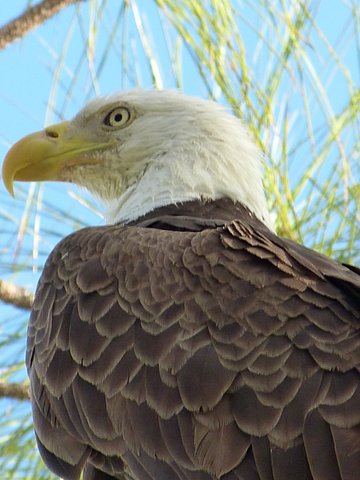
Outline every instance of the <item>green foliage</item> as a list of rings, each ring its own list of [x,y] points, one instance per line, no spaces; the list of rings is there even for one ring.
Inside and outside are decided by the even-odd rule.
[[[40,42],[47,53],[51,83],[43,116],[47,123],[73,114],[90,97],[114,87],[121,89],[138,85],[179,88],[188,93],[212,98],[225,104],[246,123],[264,153],[264,182],[270,207],[278,232],[344,261],[360,263],[359,206],[360,93],[359,82],[360,39],[359,32],[360,7],[355,0],[335,0],[330,7],[339,20],[328,29],[327,0],[233,0],[157,0],[146,2],[138,0],[90,0],[71,7],[54,19],[52,24],[61,38],[57,43],[51,29],[43,27],[23,40],[24,48],[29,40]],[[67,189],[33,186],[17,188],[18,197],[15,203],[1,190],[0,215],[3,235],[0,241],[0,268],[2,277],[34,287],[35,280],[51,248],[61,237],[88,222],[98,223],[95,207],[85,194],[72,192],[74,209],[60,206]],[[4,479],[26,479],[53,478],[42,465],[35,449],[28,403],[2,399],[4,415],[0,418],[0,470]],[[0,356],[1,380],[23,381],[25,377],[23,362],[27,316],[10,308],[0,310],[0,345],[5,354]],[[7,138],[12,135],[3,123],[0,134]],[[47,75],[39,60],[34,58],[39,64],[39,75]],[[46,91],[41,98],[45,102]]]

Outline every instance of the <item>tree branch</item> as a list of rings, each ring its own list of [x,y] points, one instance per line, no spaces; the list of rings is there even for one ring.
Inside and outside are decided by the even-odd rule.
[[[44,0],[36,5],[27,9],[24,13],[8,23],[0,29],[0,50],[5,48],[10,43],[19,38],[23,37],[26,33],[35,28],[53,16],[65,7],[79,0]]]
[[[29,388],[28,384],[20,383],[8,383],[0,380],[0,397],[7,397],[12,398],[18,400],[29,400],[30,397],[29,392]]]
[[[23,288],[6,281],[0,280],[0,298],[3,302],[11,304],[19,308],[30,310],[32,306],[34,298],[34,294]]]

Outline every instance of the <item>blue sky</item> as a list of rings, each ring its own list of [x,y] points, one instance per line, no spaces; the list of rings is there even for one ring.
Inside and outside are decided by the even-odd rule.
[[[150,89],[153,81],[136,27],[136,11],[141,16],[150,44],[156,52],[154,61],[158,63],[163,84],[167,89],[176,87],[171,59],[178,47],[182,66],[181,75],[183,91],[190,94],[208,97],[208,93],[184,44],[177,43],[177,37],[158,13],[154,3],[148,0],[136,0],[133,14],[124,22],[119,13],[121,2],[117,0],[108,0],[105,10],[101,10],[102,2],[87,0],[66,8],[57,16],[0,52],[0,160],[4,157],[11,145],[23,136],[65,118],[71,118],[89,99],[99,93],[104,94],[139,84]],[[33,290],[40,273],[39,269],[49,251],[62,236],[84,225],[103,223],[96,212],[78,203],[73,195],[82,196],[87,203],[91,198],[69,185],[56,184],[40,185],[17,184],[15,188],[16,199],[10,198],[1,183],[0,188],[0,213],[3,224],[0,229],[0,278],[9,280]],[[326,44],[314,27],[305,42],[307,56],[328,94],[329,109],[340,113],[349,97],[349,77],[358,89],[360,81],[360,60],[355,46],[360,44],[359,32],[354,34],[352,16],[356,4],[355,0],[311,1],[311,13],[316,12],[317,23],[328,41],[337,52],[344,68],[334,70],[334,62],[330,61]],[[265,84],[268,79],[271,49],[279,49],[279,39],[271,36],[269,26],[263,23],[261,1],[240,1],[234,1],[248,60],[257,83]],[[291,141],[295,144],[304,137],[305,121],[301,116],[302,92],[297,83],[293,82],[291,72],[285,78],[274,109],[276,116],[274,123],[280,127],[287,111],[292,124]],[[10,319],[5,329],[0,329],[0,346],[13,331],[25,324],[27,315],[0,304],[0,319]],[[0,24],[4,24],[21,13],[28,4],[27,0],[3,1],[0,10]],[[11,362],[15,354],[21,357],[25,341],[21,339],[10,350],[2,352],[1,366]],[[301,164],[295,164],[299,160],[306,164],[311,146],[305,145],[294,158],[292,169],[294,177],[301,171]],[[315,125],[324,126],[324,115],[314,95],[309,94]],[[127,75],[124,74],[121,45],[124,27],[129,40],[126,52],[130,67]],[[101,60],[117,22],[119,27],[115,35],[117,48],[111,49],[106,63],[102,66]],[[83,61],[84,39],[90,35],[96,47],[94,58],[91,53]],[[93,12],[102,16],[98,31],[90,28]],[[268,142],[270,151],[276,153],[278,137],[274,132]],[[259,49],[259,38],[255,31],[261,29],[268,45]],[[66,222],[57,212],[58,207],[71,216]],[[30,219],[19,236],[18,226],[26,218]],[[355,141],[349,132],[349,138],[344,138],[344,145]],[[326,126],[317,134],[319,139],[326,135]],[[26,269],[11,268],[17,263],[23,263]],[[94,70],[100,72],[95,83],[92,76]],[[213,95],[217,96],[220,92],[214,83]],[[328,155],[335,163],[336,151]],[[271,22],[281,24],[280,19],[275,17]],[[310,77],[310,67],[304,66]],[[298,3],[287,0],[284,4]],[[333,163],[329,162],[328,168],[333,168]],[[24,211],[30,212],[28,218]]]

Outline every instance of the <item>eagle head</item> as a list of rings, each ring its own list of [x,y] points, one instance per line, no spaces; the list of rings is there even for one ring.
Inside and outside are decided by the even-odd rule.
[[[106,216],[109,223],[131,221],[161,206],[199,199],[206,201],[225,197],[241,203],[271,228],[271,223],[262,186],[262,157],[241,121],[215,102],[187,96],[175,91],[149,91],[137,89],[131,91],[94,99],[71,120],[47,127],[42,131],[27,136],[15,144],[8,153],[3,164],[3,180],[8,191],[13,194],[13,181],[52,180],[70,182],[86,188],[105,203],[107,210]]]

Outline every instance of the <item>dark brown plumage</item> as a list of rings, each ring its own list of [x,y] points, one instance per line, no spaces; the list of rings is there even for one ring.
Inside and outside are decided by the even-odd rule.
[[[85,466],[85,479],[131,478],[146,480],[348,480],[360,479],[360,341],[359,337],[360,279],[358,272],[290,241],[279,238],[239,204],[225,199],[203,204],[197,201],[159,209],[131,224],[84,229],[65,238],[49,257],[38,287],[29,327],[27,361],[31,384],[34,419],[40,451],[46,463],[58,476],[76,480]]]

